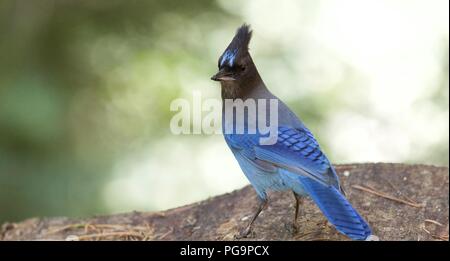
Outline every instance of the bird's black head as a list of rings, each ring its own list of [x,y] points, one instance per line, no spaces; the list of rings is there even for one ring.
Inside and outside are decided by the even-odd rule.
[[[250,55],[248,46],[252,35],[249,25],[243,24],[237,31],[233,39],[219,59],[218,62],[219,71],[210,79],[221,82],[222,90],[222,96],[229,98],[239,98],[241,97],[236,97],[254,87],[261,81],[259,75]]]

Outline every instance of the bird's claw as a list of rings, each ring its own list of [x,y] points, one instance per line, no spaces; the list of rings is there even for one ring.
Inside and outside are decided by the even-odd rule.
[[[298,233],[299,231],[299,227],[297,223],[293,223],[292,226],[292,232],[294,235]]]
[[[240,230],[240,231],[236,236],[235,234],[235,239],[240,239],[249,237],[249,235],[253,234],[253,232],[250,226],[248,226],[245,228]]]
[[[299,228],[297,223],[294,223],[290,224],[285,224],[285,228],[294,236],[295,235],[299,232]]]

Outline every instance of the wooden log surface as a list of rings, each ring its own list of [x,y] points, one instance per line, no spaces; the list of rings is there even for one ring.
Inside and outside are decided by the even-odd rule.
[[[98,216],[87,218],[71,218],[63,217],[33,218],[17,223],[5,223],[0,228],[0,240],[235,240],[235,236],[242,227],[246,225],[257,204],[256,194],[249,185],[239,190],[185,206],[160,212],[136,212],[105,216]],[[421,165],[377,163],[375,164],[357,164],[335,165],[350,201],[371,226],[375,234],[382,240],[448,240],[449,222],[449,168]],[[331,226],[311,200],[305,200],[299,219],[299,232],[294,235],[290,229],[294,213],[294,199],[292,194],[287,192],[271,192],[269,196],[269,206],[262,213],[255,223],[251,237],[242,240],[348,240]]]

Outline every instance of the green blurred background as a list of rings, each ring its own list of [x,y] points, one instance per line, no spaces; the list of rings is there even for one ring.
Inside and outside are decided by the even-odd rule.
[[[169,120],[174,113],[169,110],[170,101],[179,98],[192,99],[192,91],[200,90],[204,99],[220,96],[219,86],[208,79],[216,70],[217,60],[241,23],[250,23],[254,30],[251,52],[263,78],[271,90],[288,103],[313,131],[333,162],[340,163],[380,161],[435,164],[449,166],[449,118],[448,38],[449,2],[445,0],[421,1],[398,0],[284,1],[253,0],[147,1],[50,1],[0,1],[0,221],[15,221],[34,216],[84,216],[136,210],[158,210],[178,206],[239,188],[248,183],[219,135],[175,136],[170,133]]]

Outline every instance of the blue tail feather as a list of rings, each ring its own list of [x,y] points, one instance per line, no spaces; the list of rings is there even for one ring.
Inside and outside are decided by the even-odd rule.
[[[337,188],[330,186],[325,186],[315,181],[305,177],[299,177],[301,183],[306,191],[315,202],[331,224],[333,224],[338,231],[354,240],[365,240],[373,233],[367,223],[351,205]]]

